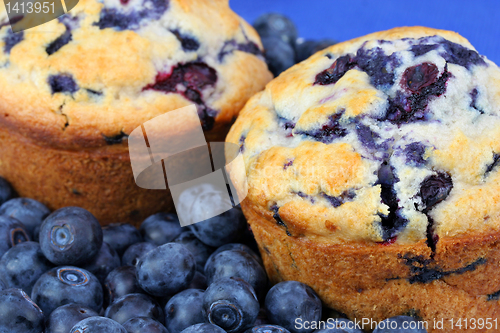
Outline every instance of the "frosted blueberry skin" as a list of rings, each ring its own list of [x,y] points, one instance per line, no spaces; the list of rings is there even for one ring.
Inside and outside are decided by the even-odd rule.
[[[115,321],[111,319],[104,317],[95,316],[84,319],[73,326],[70,333],[84,333],[88,332],[97,333],[128,333],[122,325]]]
[[[312,332],[314,329],[297,329],[295,320],[300,317],[303,321],[316,322],[321,319],[322,311],[322,306],[321,301],[312,288],[302,283],[295,281],[286,281],[277,284],[270,289],[265,299],[265,307],[269,321],[283,327],[291,332]]]
[[[59,93],[73,93],[79,90],[78,86],[71,75],[67,74],[61,74],[57,75],[50,75],[48,78],[48,83],[51,89],[52,94]]]
[[[0,256],[2,256],[12,247],[20,243],[30,241],[29,233],[24,226],[20,221],[14,218],[4,215],[0,215]]]
[[[146,218],[142,223],[140,227],[140,232],[143,237],[144,241],[149,242],[158,246],[172,241],[184,230],[181,226],[177,215],[169,213],[157,213]]]
[[[31,292],[34,285],[40,276],[54,267],[45,257],[42,252],[38,243],[34,242],[23,242],[9,249],[0,259],[0,266],[1,278],[8,288],[18,288],[23,290],[29,295]]]
[[[259,261],[258,261],[251,255],[244,251],[236,249],[219,252],[212,257],[211,257],[205,267],[205,274],[209,287],[213,282],[223,278],[228,278],[232,277],[239,278],[249,283],[256,293],[259,299],[263,299],[267,290],[267,276]]]
[[[146,292],[139,286],[136,276],[136,271],[135,267],[131,266],[120,266],[109,273],[105,280],[103,284],[104,302],[105,307],[107,307],[113,303],[118,299],[129,294],[144,293]]]
[[[150,294],[156,296],[166,296],[174,294],[186,288],[193,278],[196,267],[194,256],[191,253],[184,245],[177,243],[167,243],[152,250],[142,257],[136,265],[136,272],[137,280],[141,288]]]
[[[256,261],[260,263],[263,268],[263,264],[262,260],[259,254],[246,245],[241,243],[231,243],[221,246],[214,251],[210,257],[211,261],[215,256],[216,255],[221,252],[231,250],[240,250],[245,252],[253,257]],[[253,237],[253,233],[251,236]]]
[[[143,240],[140,232],[133,225],[126,223],[122,223],[118,224],[112,224],[102,227],[103,235],[103,241],[105,242],[115,250],[119,256],[122,256],[126,249],[130,246]]]
[[[155,244],[147,242],[140,242],[132,245],[126,250],[122,257],[122,265],[124,266],[126,265],[135,266],[139,259],[141,257],[153,249],[157,247]]]
[[[121,260],[116,251],[105,242],[104,241],[97,255],[91,262],[87,264],[82,267],[90,272],[96,276],[101,283],[105,283],[104,282],[107,276],[111,271],[121,266]]]
[[[196,263],[196,269],[201,272],[205,271],[204,270],[205,264],[207,260],[215,249],[207,245],[202,242],[196,237],[192,231],[186,230],[181,233],[174,241],[174,242],[182,244],[191,252],[195,259]]]
[[[67,266],[61,266],[52,269],[45,273],[38,279],[33,288],[31,296],[34,302],[42,309],[47,317],[52,311],[61,306],[66,304],[75,303],[88,307],[99,313],[102,307],[103,301],[103,293],[101,284],[95,276],[86,270],[77,267]]]
[[[44,329],[44,314],[40,308],[31,300],[25,292],[20,289],[13,288],[0,291],[0,307],[3,311],[0,311],[0,332],[19,333],[41,333]]]
[[[249,283],[237,278],[223,278],[211,283],[203,295],[203,312],[205,316],[205,320],[220,327],[229,333],[233,333],[242,332],[252,326],[256,319],[259,312],[259,303],[253,289]]]
[[[265,50],[265,56],[268,67],[275,77],[281,73],[295,64],[295,53],[293,47],[288,43],[284,41],[280,38],[276,36],[266,36],[261,39],[263,46]]]
[[[68,333],[72,328],[76,324],[82,320],[91,317],[98,316],[98,313],[91,309],[87,307],[82,306],[78,304],[69,304],[56,308],[50,315],[46,320],[46,324],[45,333]]]
[[[270,13],[268,14],[264,14],[257,18],[253,24],[253,26],[257,32],[261,37],[268,37],[270,36],[279,38],[286,43],[290,44],[292,46],[294,45],[298,35],[295,25],[292,20],[285,16],[280,14],[274,13]]]
[[[197,324],[190,326],[182,331],[182,333],[225,333],[226,331],[216,325],[207,323],[200,323],[202,324]]]
[[[204,294],[203,290],[197,289],[187,289],[173,296],[167,303],[164,310],[165,314],[165,325],[169,333],[178,333],[190,326],[205,322],[202,307],[203,298]]]
[[[91,262],[98,254],[103,242],[103,233],[98,221],[92,214],[83,208],[75,207],[64,207],[54,212],[45,219],[40,229],[39,240],[42,251],[47,258],[53,263],[57,265],[84,265]]]
[[[204,274],[200,273],[201,272],[197,270],[194,275],[193,279],[190,284],[189,283],[188,289],[199,289],[204,290],[208,287],[207,282],[207,280]]]
[[[0,215],[4,215],[12,217],[22,222],[32,239],[36,239],[39,237],[35,234],[35,230],[40,227],[44,219],[50,214],[50,210],[43,204],[38,201],[28,198],[15,198],[5,202],[5,203],[0,206]]]
[[[125,322],[123,326],[127,331],[129,333],[170,333],[161,323],[157,321],[150,318],[144,317],[139,317],[137,318],[132,318]]]
[[[249,329],[244,332],[246,333],[289,333],[291,332],[281,326],[269,324],[265,324],[263,325],[259,325]]]
[[[2,177],[0,177],[0,205],[4,204],[6,202],[11,199],[14,195],[14,191],[12,187],[9,182]]]
[[[131,318],[142,317],[148,317],[163,323],[164,321],[164,316],[163,311],[156,301],[155,301],[150,297],[142,293],[135,293],[126,295],[115,300],[105,311],[105,316],[121,324],[123,324]]]

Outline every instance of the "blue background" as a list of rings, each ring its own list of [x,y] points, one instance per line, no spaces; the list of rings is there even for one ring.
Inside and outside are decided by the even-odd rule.
[[[472,0],[468,1],[460,0],[451,1],[429,0],[399,1],[391,0],[277,0],[229,0],[232,9],[251,24],[262,13],[273,12],[282,13],[290,17],[296,24],[300,38],[313,39],[329,38],[339,41],[347,40],[374,32],[400,26],[408,26],[421,25],[439,29],[452,30],[457,32],[469,40],[479,53],[486,56],[500,66],[500,0]]]

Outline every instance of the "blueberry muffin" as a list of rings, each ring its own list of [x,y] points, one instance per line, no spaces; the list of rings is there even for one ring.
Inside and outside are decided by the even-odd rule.
[[[0,12],[0,175],[11,182],[20,195],[38,199],[53,209],[65,206],[79,206],[90,210],[102,223],[122,221],[138,221],[155,212],[173,207],[169,192],[142,189],[135,185],[128,154],[127,137],[136,128],[146,121],[172,110],[192,104],[196,104],[207,141],[223,141],[233,120],[249,98],[264,87],[272,77],[265,64],[261,43],[255,30],[229,9],[228,0],[201,1],[193,0],[80,0],[79,4],[68,13],[55,20],[20,33],[13,33],[9,26],[4,6]],[[176,131],[163,134],[166,141],[176,135]],[[187,130],[180,119],[177,127],[179,131]]]
[[[453,32],[420,27],[405,27],[376,33],[327,48],[291,68],[269,83],[264,91],[250,99],[228,134],[227,141],[240,145],[245,165],[232,166],[231,176],[241,195],[249,191],[242,207],[259,245],[271,281],[297,280],[312,286],[326,304],[353,319],[370,318],[378,320],[397,315],[411,314],[428,321],[444,318],[446,332],[452,332],[448,318],[498,318],[500,314],[500,102],[500,69],[474,49],[467,40]]]

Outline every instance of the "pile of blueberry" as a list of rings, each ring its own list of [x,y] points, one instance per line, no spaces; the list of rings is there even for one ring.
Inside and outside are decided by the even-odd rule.
[[[293,65],[302,61],[308,58],[315,53],[336,43],[336,41],[330,39],[314,40],[305,40],[302,38],[298,38],[298,34],[297,29],[292,21],[287,17],[283,15],[275,13],[269,13],[261,16],[252,24],[260,36],[265,50],[265,55],[266,61],[271,72],[276,76]]]
[[[271,288],[253,237],[240,210],[236,208],[211,219],[182,228],[176,215],[168,213],[158,213],[144,220],[139,229],[129,224],[114,224],[102,227],[89,211],[76,207],[65,207],[51,213],[47,207],[34,199],[16,197],[10,185],[0,176],[0,332],[19,333],[126,333],[257,332],[298,332],[363,333],[349,319],[337,318],[335,327],[316,330],[314,325],[328,316],[314,290],[307,285],[294,281],[281,282]],[[415,318],[400,316],[389,319],[396,322]],[[400,332],[377,329],[373,332]]]

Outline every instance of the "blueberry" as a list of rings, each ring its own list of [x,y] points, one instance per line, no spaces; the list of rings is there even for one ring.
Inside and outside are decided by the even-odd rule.
[[[301,42],[296,44],[295,49],[296,55],[295,60],[297,63],[305,60],[317,52],[322,50],[337,43],[336,41],[329,39],[324,39],[320,40],[309,40]]]
[[[43,204],[35,200],[27,198],[16,198],[10,200],[6,202],[0,206],[0,215],[6,215],[15,218],[21,222],[22,222],[28,232],[29,232],[30,236],[34,236],[34,232],[36,228],[40,226],[45,218],[50,214],[50,210]],[[37,237],[31,237],[34,239]]]
[[[127,331],[129,333],[169,333],[169,331],[159,322],[150,318],[144,317],[139,317],[137,318],[132,318],[125,322],[123,326]]]
[[[233,250],[240,250],[245,252],[250,255],[263,266],[262,260],[260,256],[248,246],[244,244],[240,243],[229,243],[218,248],[213,252],[211,256],[212,258],[217,254],[224,251]]]
[[[222,278],[211,284],[204,293],[203,302],[203,308],[205,317],[208,322],[219,326],[226,331],[230,333],[237,332],[242,332],[252,326],[256,319],[259,312],[259,303],[251,285],[241,279],[235,278]]]
[[[182,331],[182,333],[225,333],[226,331],[216,325],[207,323],[199,323],[201,324],[197,324],[190,326]]]
[[[5,282],[2,282],[4,281],[0,279],[0,291],[7,289]]]
[[[132,245],[126,250],[122,257],[122,265],[126,265],[135,266],[138,260],[145,254],[158,246],[154,244],[147,242],[140,242]]]
[[[445,199],[449,194],[453,187],[453,184],[451,176],[448,173],[440,172],[436,174],[428,177],[422,182],[419,194],[421,198],[424,205],[423,212],[426,213],[434,206]]]
[[[73,93],[80,89],[71,75],[67,74],[60,74],[58,75],[50,75],[48,79],[48,84],[50,85],[52,94],[59,93],[64,93],[66,92]]]
[[[39,240],[44,255],[52,262],[57,265],[79,265],[89,263],[97,256],[102,245],[103,239],[102,229],[97,220],[92,214],[83,208],[73,207],[65,207],[54,212],[45,219],[40,229]]]
[[[203,290],[197,289],[186,289],[172,297],[167,303],[165,307],[165,325],[170,333],[178,333],[192,325],[205,322],[202,307],[203,296],[204,294]]]
[[[206,244],[213,247],[218,247],[236,241],[244,231],[246,227],[246,221],[240,209],[238,208],[233,208],[219,215],[195,224],[189,225],[190,230],[194,233],[196,237]]]
[[[121,263],[120,258],[113,248],[109,246],[106,242],[103,242],[100,250],[95,258],[89,263],[81,267],[90,272],[96,276],[101,283],[103,283],[110,272],[116,268],[120,267]]]
[[[334,319],[332,318],[327,320],[326,328],[322,329],[315,330],[314,333],[363,333],[360,325],[350,320],[343,318],[336,318]]]
[[[72,39],[72,35],[70,30],[68,28],[64,33],[52,42],[46,47],[46,51],[48,55],[51,55],[56,52],[65,45],[69,43]]]
[[[109,244],[117,253],[121,257],[127,248],[135,243],[142,242],[142,237],[139,231],[135,227],[130,224],[126,223],[119,224],[112,224],[102,227],[103,235],[103,241]]]
[[[427,333],[425,326],[422,322],[417,321],[415,318],[408,316],[394,316],[383,321],[378,324],[373,333]]]
[[[204,274],[200,273],[201,272],[197,270],[194,275],[193,279],[189,285],[188,288],[193,289],[201,289],[203,290],[207,288],[207,280]]]
[[[44,328],[44,315],[42,311],[28,296],[25,292],[20,289],[13,288],[0,291],[0,332],[11,333],[41,333]]]
[[[226,56],[233,53],[236,50],[256,55],[257,56],[262,57],[263,53],[257,44],[253,42],[249,41],[245,43],[238,43],[233,39],[232,39],[225,42],[220,51],[217,57],[219,62],[223,62],[225,57]]]
[[[167,10],[169,5],[169,0],[144,0],[138,10],[123,12],[116,8],[104,8],[101,12],[99,21],[95,23],[100,29],[113,28],[120,30],[130,29],[134,30],[139,28],[141,23],[145,20],[152,21],[160,19]],[[122,4],[126,5],[129,1],[121,0]]]
[[[264,324],[266,325],[258,325],[245,331],[245,333],[290,333],[288,330],[280,326],[276,325],[268,324]]]
[[[327,85],[334,84],[344,76],[346,72],[353,68],[357,65],[356,58],[351,54],[347,54],[336,59],[330,67],[316,75],[314,84]]]
[[[103,317],[96,316],[84,319],[79,322],[71,329],[70,333],[128,333],[123,326],[117,322],[111,319]]]
[[[22,223],[16,219],[6,216],[0,215],[0,257],[12,247],[20,243],[30,241],[29,234]]]
[[[95,276],[89,272],[80,268],[69,266],[60,266],[52,269],[42,275],[35,284],[32,291],[32,298],[44,312],[47,316],[56,308],[66,304],[77,303],[90,308],[98,313],[101,310],[103,301],[103,293],[101,284]]]
[[[405,147],[404,152],[406,156],[406,162],[407,164],[415,166],[420,167],[424,165],[426,161],[425,161],[424,157],[426,146],[419,142],[412,142]]]
[[[177,215],[169,213],[159,213],[152,215],[143,221],[139,229],[144,239],[144,241],[152,243],[159,246],[170,242],[174,239],[183,231],[178,218]]]
[[[127,140],[129,135],[120,130],[120,133],[111,136],[107,136],[103,134],[102,135],[107,145],[110,145],[121,144],[126,138]],[[97,96],[102,95],[102,92],[86,89],[91,93],[97,95]]]
[[[284,41],[280,38],[275,36],[268,36],[262,38],[262,43],[265,50],[265,59],[270,71],[272,72],[274,76],[278,76],[282,72],[289,68],[295,64],[295,52],[292,46],[288,43]]]
[[[445,50],[445,52],[441,54],[446,61],[450,63],[456,64],[470,69],[471,65],[481,65],[486,66],[486,63],[481,55],[480,55],[475,51],[467,48],[459,44],[448,41],[443,39],[441,44]]]
[[[259,16],[253,24],[253,26],[262,38],[267,37],[276,37],[280,39],[284,42],[290,45],[294,44],[297,37],[297,30],[293,22],[287,17],[283,15],[274,13],[270,13]]]
[[[4,51],[6,54],[10,54],[12,48],[19,43],[24,39],[24,31],[22,31],[15,33],[10,28],[7,32],[6,36],[4,38]]]
[[[251,255],[241,250],[234,249],[234,250],[223,251],[210,258],[205,267],[205,275],[209,286],[215,281],[222,278],[236,277],[242,279],[251,285],[260,299],[265,295],[267,284],[267,276],[265,270],[257,260]]]
[[[403,81],[402,85],[409,90],[414,93],[420,92],[423,88],[428,86],[436,82],[439,72],[437,66],[431,63],[424,63],[407,68],[403,74]]]
[[[12,187],[9,182],[2,177],[0,177],[0,206],[5,202],[12,198],[14,194],[14,191]]]
[[[134,294],[128,294],[117,299],[105,310],[105,316],[118,322],[121,324],[132,318],[141,317],[148,317],[164,323],[164,316],[163,311],[156,301],[144,294],[140,293],[136,293]]]
[[[179,30],[172,30],[170,31],[174,34],[181,44],[183,50],[187,52],[191,51],[195,51],[199,49],[200,45],[200,44],[197,39],[186,34],[181,33]]]
[[[194,257],[196,262],[196,266],[197,270],[203,272],[205,264],[210,255],[213,251],[212,247],[206,245],[197,238],[192,231],[186,230],[179,235],[174,241],[174,242],[182,244],[192,253]]]
[[[300,131],[298,130],[294,133],[305,135],[310,137],[317,141],[319,141],[328,144],[332,142],[336,139],[344,137],[348,134],[347,130],[340,124],[340,120],[342,116],[342,112],[330,116],[327,123],[323,124],[321,128],[315,130],[305,131]]]
[[[31,294],[33,286],[40,276],[53,267],[53,266],[45,257],[42,252],[38,243],[34,242],[25,242],[17,245],[8,250],[2,257],[0,261],[0,276],[8,288],[20,288],[28,294]]]
[[[131,266],[122,266],[115,269],[109,273],[105,280],[104,284],[104,296],[106,305],[110,305],[117,299],[126,295],[136,293],[145,293],[140,287],[137,281],[136,275],[136,271],[135,267]]]
[[[282,326],[292,332],[312,332],[312,329],[304,329],[298,330],[296,327],[296,320],[312,322],[317,322],[321,319],[322,311],[322,306],[321,301],[312,288],[302,283],[295,281],[286,281],[277,284],[270,289],[265,299],[265,306],[270,322]]]
[[[87,307],[82,306],[78,304],[67,304],[57,308],[51,313],[46,322],[46,328],[45,333],[66,333],[70,331],[72,327],[80,321],[87,318],[91,317],[98,316],[98,313],[91,309]]]
[[[194,277],[196,263],[192,254],[184,245],[176,243],[167,243],[152,250],[142,257],[136,265],[137,271],[137,280],[142,289],[155,296],[166,296],[174,294],[186,288]]]

